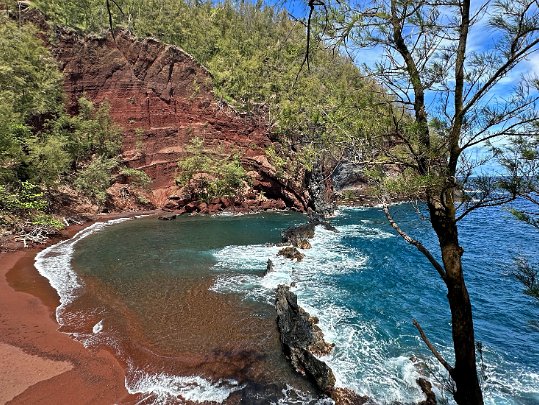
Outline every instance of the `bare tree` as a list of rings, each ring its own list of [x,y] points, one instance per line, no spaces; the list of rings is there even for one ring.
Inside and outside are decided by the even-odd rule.
[[[496,182],[489,177],[473,178],[475,192],[471,196],[466,190],[481,159],[473,161],[469,152],[490,142],[496,143],[509,137],[525,138],[537,136],[538,104],[537,78],[517,72],[524,62],[539,49],[539,4],[537,0],[488,0],[472,5],[470,0],[361,0],[347,2],[339,0],[332,4],[328,0],[319,11],[335,17],[323,38],[337,47],[362,53],[367,48],[373,49],[374,59],[365,65],[366,72],[378,81],[392,97],[393,133],[400,145],[383,151],[391,161],[401,164],[406,185],[418,188],[409,192],[422,195],[428,208],[430,222],[438,238],[441,261],[420,242],[409,236],[393,218],[390,209],[391,187],[382,187],[384,211],[392,226],[407,242],[413,245],[427,258],[446,285],[451,315],[455,363],[451,366],[433,346],[420,326],[416,325],[424,341],[455,382],[456,390],[454,397],[458,404],[483,404],[483,397],[477,374],[474,329],[471,304],[465,281],[462,263],[463,250],[458,238],[458,222],[475,209],[506,203],[516,197],[516,192],[499,193]],[[484,45],[474,47],[470,44],[476,36],[483,36]],[[382,186],[389,186],[389,182],[382,181]]]

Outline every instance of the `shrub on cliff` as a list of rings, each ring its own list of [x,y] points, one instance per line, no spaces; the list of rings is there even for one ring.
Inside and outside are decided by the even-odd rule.
[[[178,162],[179,174],[176,180],[177,185],[183,187],[193,198],[208,201],[214,198],[221,197],[236,197],[249,179],[248,175],[242,166],[238,155],[224,152],[216,155],[211,154],[204,149],[204,144],[202,139],[196,137],[192,139],[187,147],[188,156]]]
[[[106,199],[106,189],[111,185],[111,173],[118,165],[118,160],[115,158],[107,158],[103,156],[99,156],[91,161],[88,165],[78,172],[74,182],[75,187],[85,195],[92,199],[100,205],[104,203]]]
[[[111,173],[119,167],[115,159],[120,147],[120,132],[111,121],[107,104],[102,104],[97,107],[84,98],[79,101],[79,113],[72,117],[66,113],[63,102],[62,75],[50,53],[36,35],[36,28],[31,24],[19,24],[0,14],[0,226],[11,230],[22,229],[26,233],[29,226],[56,228],[62,224],[49,216],[52,197],[62,185],[75,185],[84,193],[90,196],[97,202],[101,202],[106,189],[110,184]]]

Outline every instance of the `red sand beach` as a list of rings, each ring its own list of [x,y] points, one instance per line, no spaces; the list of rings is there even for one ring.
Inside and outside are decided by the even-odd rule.
[[[58,303],[58,297],[46,279],[40,276],[32,265],[37,249],[10,253],[0,253],[0,348],[0,403],[21,404],[43,404],[62,403],[79,404],[88,403],[97,404],[126,403],[136,399],[127,393],[124,384],[124,370],[114,357],[106,351],[91,352],[65,334],[59,332],[57,324],[54,319],[54,309]]]
[[[40,275],[34,267],[34,257],[40,249],[34,248],[0,253],[0,404],[89,404],[136,403],[138,399],[136,395],[130,395],[125,388],[125,374],[122,366],[111,353],[104,350],[92,351],[59,331],[55,318],[55,309],[59,304],[59,297],[46,279]],[[72,226],[62,233],[64,237],[70,237],[85,226]]]

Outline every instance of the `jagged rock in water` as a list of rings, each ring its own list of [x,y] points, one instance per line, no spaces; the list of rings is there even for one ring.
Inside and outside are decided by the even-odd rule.
[[[331,394],[331,398],[334,400],[336,405],[363,405],[370,402],[368,397],[358,395],[358,394],[351,390],[346,388],[335,388]]]
[[[298,244],[297,248],[298,247],[300,249],[310,249],[312,247],[309,241],[307,240],[301,240]]]
[[[274,271],[274,266],[272,261],[270,260],[272,259],[268,259],[266,269],[264,275],[264,276],[268,274],[269,273]]]
[[[299,245],[302,241],[313,238],[315,234],[315,229],[316,223],[310,221],[309,223],[286,229],[282,234],[282,242],[289,243],[296,247],[299,247]]]
[[[278,255],[288,258],[292,260],[297,260],[298,262],[302,260],[305,256],[305,255],[298,251],[297,248],[293,247],[285,247],[280,250],[279,249]]]
[[[331,369],[322,361],[316,358],[314,354],[328,354],[334,346],[324,341],[322,330],[316,325],[316,319],[309,316],[307,312],[297,305],[297,296],[291,292],[288,286],[280,285],[277,289],[276,299],[277,323],[284,352],[289,358],[296,371],[312,378],[322,392],[330,395],[334,388],[335,382],[335,377]]]
[[[318,225],[322,226],[325,229],[329,231],[335,232],[337,233],[338,231],[336,227],[335,227],[327,221],[319,219],[313,219],[311,222],[315,224],[315,226]]]
[[[432,384],[427,380],[423,378],[418,378],[416,381],[417,383],[420,387],[423,393],[425,394],[426,398],[425,400],[420,402],[418,405],[436,405],[437,403],[436,397],[432,389]]]
[[[310,221],[306,224],[301,225],[289,228],[282,232],[282,241],[285,243],[289,243],[294,246],[303,249],[307,249],[311,247],[307,239],[312,239],[315,235],[315,229],[318,225],[322,226],[327,230],[338,232],[336,228],[328,222],[316,217],[310,219]]]
[[[158,216],[158,220],[168,221],[175,220],[177,218],[177,214],[173,214],[169,215],[164,215]]]

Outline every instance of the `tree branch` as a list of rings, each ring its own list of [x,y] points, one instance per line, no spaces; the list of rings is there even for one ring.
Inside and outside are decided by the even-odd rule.
[[[450,375],[453,373],[454,369],[442,356],[432,344],[428,338],[425,334],[419,323],[414,318],[413,323],[413,324],[417,329],[423,341],[427,346],[432,353],[436,358],[442,365],[450,374]]]
[[[393,218],[389,210],[387,202],[384,197],[382,200],[382,206],[384,213],[390,224],[395,230],[405,241],[414,246],[425,256],[437,271],[444,282],[447,276],[445,270],[440,263],[436,260],[425,246],[420,242],[416,240],[411,237],[400,228]]]

